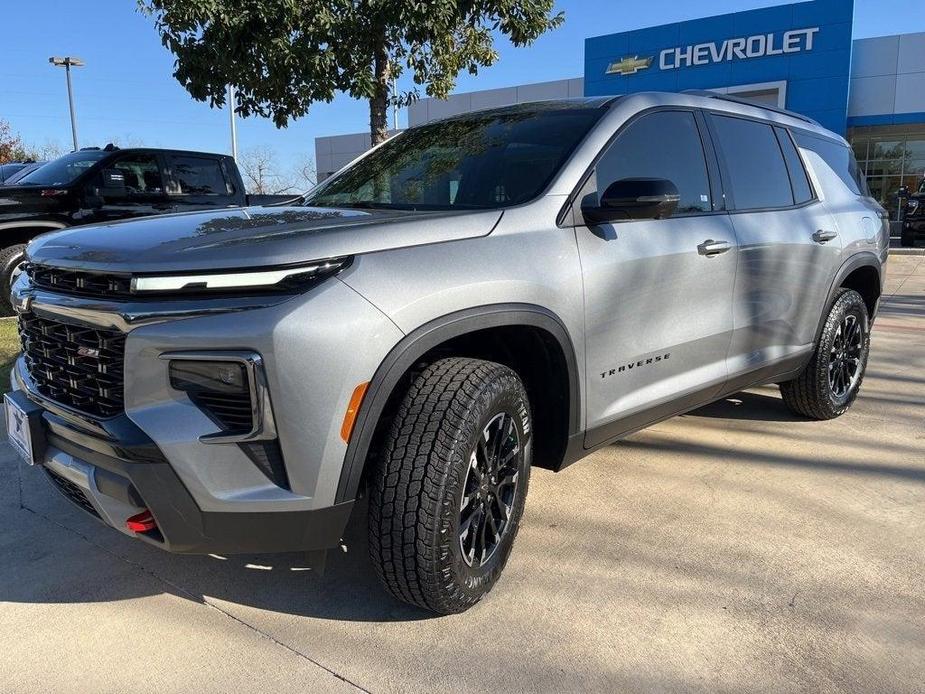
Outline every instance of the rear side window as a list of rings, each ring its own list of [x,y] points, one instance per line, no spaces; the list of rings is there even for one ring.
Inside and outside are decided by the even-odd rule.
[[[738,118],[712,115],[712,120],[721,152],[729,174],[735,209],[739,210],[787,207],[795,204],[788,172],[778,140],[771,126],[763,123]]]
[[[599,161],[596,168],[597,193],[602,194],[613,182],[629,178],[656,178],[669,180],[677,187],[680,198],[676,214],[702,213],[711,211],[710,187],[702,142],[694,116],[690,111],[666,111],[646,115],[628,126]]]
[[[774,129],[777,136],[779,144],[783,153],[790,178],[793,195],[796,204],[801,204],[813,200],[813,194],[804,166],[787,130],[776,125]]]
[[[204,157],[182,156],[172,156],[171,161],[171,174],[179,189],[171,192],[189,195],[229,195],[233,193],[233,189],[226,180],[220,162],[216,159]]]
[[[795,136],[796,142],[801,148],[808,149],[816,153],[823,160],[855,195],[869,195],[864,177],[861,173],[852,151],[848,146],[835,141],[800,132],[796,132]]]

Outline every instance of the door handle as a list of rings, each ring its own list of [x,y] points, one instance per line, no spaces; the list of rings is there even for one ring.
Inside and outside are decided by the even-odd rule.
[[[723,241],[717,241],[709,238],[697,246],[698,252],[700,255],[707,256],[712,256],[724,253],[730,250],[732,246],[729,242]]]
[[[812,240],[817,243],[823,244],[836,238],[837,236],[837,232],[828,230],[822,230],[820,229],[812,234]]]

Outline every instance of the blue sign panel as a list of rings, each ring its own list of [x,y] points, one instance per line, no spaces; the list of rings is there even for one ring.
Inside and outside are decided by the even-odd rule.
[[[618,95],[643,91],[680,91],[688,89],[709,89],[761,93],[770,98],[779,93],[785,107],[812,117],[831,130],[844,134],[846,126],[852,39],[853,0],[815,0],[806,2],[741,12],[586,39],[584,89],[587,96]]]

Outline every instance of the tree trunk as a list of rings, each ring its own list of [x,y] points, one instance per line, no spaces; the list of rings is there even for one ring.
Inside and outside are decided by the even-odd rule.
[[[391,78],[388,52],[384,41],[376,48],[374,56],[374,95],[369,99],[371,143],[374,147],[388,138],[388,112]]]

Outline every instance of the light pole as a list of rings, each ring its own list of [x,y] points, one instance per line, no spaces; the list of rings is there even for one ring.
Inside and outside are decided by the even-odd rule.
[[[227,100],[229,111],[230,124],[231,142],[231,151],[232,157],[236,162],[237,158],[237,143],[236,120],[235,116],[236,100],[235,88],[231,85],[228,85],[227,90]]]
[[[68,56],[64,57],[56,57],[54,56],[49,58],[49,62],[56,66],[65,68],[68,94],[69,105],[73,145],[75,152],[79,149],[78,142],[75,112],[70,67],[81,67],[85,64],[80,58]]]

